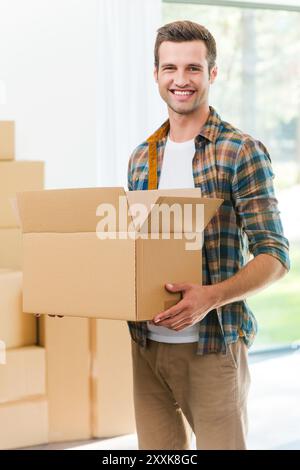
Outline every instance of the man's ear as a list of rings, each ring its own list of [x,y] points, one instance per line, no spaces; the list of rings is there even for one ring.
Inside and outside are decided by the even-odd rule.
[[[210,84],[213,84],[217,76],[218,70],[217,66],[216,65],[214,66],[213,67],[210,72]]]
[[[157,66],[155,66],[154,71],[154,77],[156,84],[158,81],[158,70]]]

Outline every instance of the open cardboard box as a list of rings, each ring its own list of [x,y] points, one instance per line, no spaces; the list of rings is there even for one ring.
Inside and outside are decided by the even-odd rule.
[[[134,191],[126,193],[121,187],[33,191],[16,194],[23,235],[23,310],[28,313],[55,314],[69,316],[140,321],[150,320],[158,313],[178,302],[181,293],[170,293],[164,288],[166,282],[186,282],[201,283],[202,264],[200,242],[195,249],[186,249],[199,235],[222,203],[221,199],[201,198],[199,189]],[[176,204],[178,209],[166,224],[159,214],[163,204],[165,208]],[[197,207],[203,209],[201,223],[197,220]],[[183,213],[188,231],[184,231],[181,217]],[[184,212],[187,203],[192,210]]]

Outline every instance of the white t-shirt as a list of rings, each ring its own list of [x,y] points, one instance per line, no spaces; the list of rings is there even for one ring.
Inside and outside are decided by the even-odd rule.
[[[194,139],[180,143],[172,142],[168,136],[165,148],[162,167],[159,184],[159,189],[169,189],[194,188],[194,183],[192,165],[192,161],[195,154],[195,146]],[[162,326],[152,325],[148,322],[148,338],[155,341],[169,343],[188,343],[197,342],[199,337],[199,323],[180,331],[176,331]]]

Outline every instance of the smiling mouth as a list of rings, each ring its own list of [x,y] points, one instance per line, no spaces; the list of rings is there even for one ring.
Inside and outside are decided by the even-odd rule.
[[[196,92],[193,90],[174,90],[170,89],[169,91],[176,96],[190,96],[194,94]]]

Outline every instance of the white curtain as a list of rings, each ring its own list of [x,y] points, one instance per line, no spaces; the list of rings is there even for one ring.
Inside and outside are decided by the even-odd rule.
[[[129,157],[133,149],[161,124],[168,114],[159,96],[156,84],[153,77],[154,54],[153,54],[156,31],[161,24],[161,0],[99,0],[98,48],[97,83],[97,181],[99,186],[122,186],[127,187],[127,166]]]

